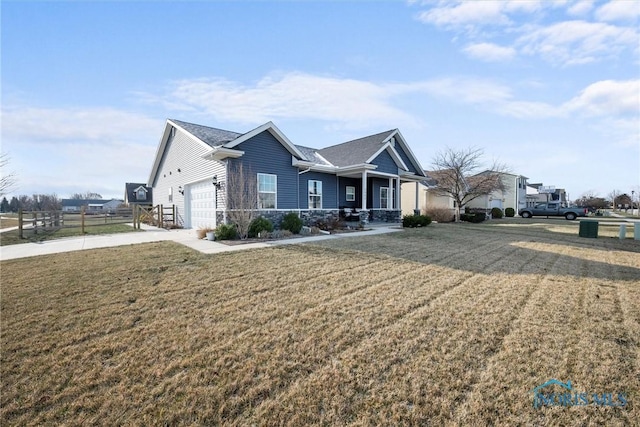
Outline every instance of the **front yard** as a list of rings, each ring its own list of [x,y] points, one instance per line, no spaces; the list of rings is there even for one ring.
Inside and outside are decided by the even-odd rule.
[[[83,424],[114,425],[403,425],[630,425],[640,418],[640,243],[632,240],[578,238],[573,224],[495,221],[490,224],[437,224],[386,235],[329,240],[310,245],[284,246],[206,256],[171,242],[78,252],[1,262],[1,425]],[[588,398],[588,404],[534,407],[534,388],[553,378],[573,386],[572,393],[611,394],[610,405]],[[549,386],[548,391],[563,392],[559,386]]]

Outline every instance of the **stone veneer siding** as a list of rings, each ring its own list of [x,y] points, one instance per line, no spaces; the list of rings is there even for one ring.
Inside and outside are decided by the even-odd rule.
[[[300,210],[302,211],[294,210],[289,211],[281,210],[262,210],[258,212],[258,217],[263,217],[270,220],[274,226],[275,229],[279,229],[281,223],[285,215],[291,212],[296,213],[302,220],[305,226],[314,226],[318,221],[329,222],[340,220],[339,215],[339,210],[335,209],[336,210]],[[217,212],[217,224],[223,224],[223,212]]]
[[[257,216],[269,219],[276,229],[278,230],[284,216],[290,212],[298,214],[305,226],[314,226],[318,221],[329,222],[337,221],[341,220],[340,215],[340,210],[337,209],[333,210],[303,210],[299,211],[295,210],[288,211],[280,210],[260,210]],[[372,222],[386,222],[397,223],[401,222],[401,210],[369,210],[360,212],[360,222],[365,223]],[[223,224],[223,212],[217,212],[217,224]]]

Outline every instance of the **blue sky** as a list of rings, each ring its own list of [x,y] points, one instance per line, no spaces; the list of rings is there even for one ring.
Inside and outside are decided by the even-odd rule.
[[[398,127],[425,169],[429,169],[434,155],[445,148],[483,147],[488,164],[495,158],[532,181],[565,188],[573,200],[588,191],[604,197],[614,190],[640,193],[640,4],[636,1],[439,1],[234,1],[149,1],[65,2],[3,1],[1,7],[2,151],[10,155],[9,172],[15,172],[20,182],[15,194],[54,193],[63,198],[77,192],[95,191],[106,197],[123,197],[125,182],[146,182],[166,117],[244,133],[271,119],[294,143],[318,148]]]

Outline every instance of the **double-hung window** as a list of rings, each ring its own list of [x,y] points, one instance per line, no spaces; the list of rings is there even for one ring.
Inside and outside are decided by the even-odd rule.
[[[314,180],[309,180],[308,183],[309,205],[309,209],[322,209],[322,181]]]
[[[383,209],[388,209],[389,205],[388,200],[389,202],[389,188],[387,187],[380,187],[380,208]]]
[[[258,173],[258,209],[277,209],[277,175]]]
[[[346,201],[355,201],[355,193],[356,189],[355,186],[346,186]]]

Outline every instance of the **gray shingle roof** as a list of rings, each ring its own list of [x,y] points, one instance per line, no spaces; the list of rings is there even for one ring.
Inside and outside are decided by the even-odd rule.
[[[185,122],[179,120],[169,119],[173,122],[207,144],[212,147],[217,147],[234,140],[241,136],[241,133],[234,132]]]
[[[342,167],[364,163],[381,148],[383,141],[392,133],[396,130],[390,130],[381,133],[361,138],[336,145],[325,148],[317,151],[320,155],[336,166]]]
[[[333,166],[321,157],[317,155],[317,149],[312,148],[299,145],[294,146],[305,156],[305,160],[315,163],[319,165]]]

